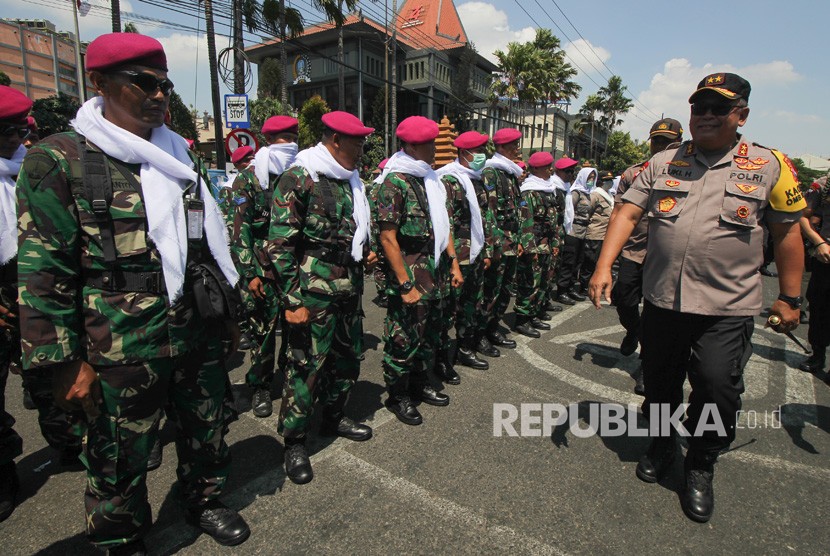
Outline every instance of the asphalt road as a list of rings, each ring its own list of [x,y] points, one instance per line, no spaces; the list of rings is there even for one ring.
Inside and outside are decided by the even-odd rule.
[[[597,311],[585,302],[554,315],[553,329],[534,341],[515,335],[520,345],[492,362],[488,372],[459,367],[462,384],[444,388],[453,400],[447,408],[421,406],[425,424],[414,428],[400,423],[381,404],[385,398],[380,361],[383,311],[369,301],[370,282],[364,303],[367,352],[348,412],[374,426],[374,439],[364,443],[314,438],[311,445],[315,479],[302,487],[285,480],[282,445],[276,433],[276,417],[258,419],[250,413],[250,391],[243,385],[245,362],[238,358],[231,376],[241,415],[227,437],[235,460],[223,500],[240,511],[252,527],[252,538],[236,549],[223,548],[185,523],[173,493],[176,459],[170,427],[164,429],[164,464],[147,478],[156,523],[146,541],[154,554],[215,554],[402,554],[456,553],[567,554],[571,553],[660,554],[826,554],[830,545],[830,458],[830,387],[823,381],[827,374],[808,375],[795,368],[804,356],[790,340],[762,328],[764,319],[759,316],[753,341],[755,350],[745,373],[744,413],[733,450],[721,457],[715,473],[716,511],[709,524],[688,521],[679,507],[683,460],[679,459],[662,483],[649,485],[635,478],[635,465],[649,440],[634,436],[581,437],[564,425],[539,436],[494,436],[494,404],[573,404],[584,429],[592,401],[639,405],[641,399],[632,393],[637,356],[623,357],[616,351],[623,334],[612,307]],[[11,377],[6,391],[8,410],[17,418],[26,453],[17,460],[23,486],[20,506],[0,528],[2,554],[93,554],[83,535],[83,472],[62,470],[38,432],[34,411],[23,410],[20,377]],[[767,304],[778,294],[776,281],[765,277]],[[806,338],[805,325],[795,335]]]

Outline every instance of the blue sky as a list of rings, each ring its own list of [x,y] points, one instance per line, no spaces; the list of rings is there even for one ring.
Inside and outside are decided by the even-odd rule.
[[[751,113],[744,131],[750,139],[796,156],[807,153],[830,157],[827,128],[830,123],[830,106],[825,97],[830,90],[830,65],[827,61],[826,24],[830,19],[830,3],[792,0],[784,4],[767,0],[748,2],[702,0],[697,2],[574,0],[456,0],[467,34],[485,57],[510,42],[531,40],[538,26],[549,28],[562,40],[571,62],[582,68],[577,79],[584,91],[571,110],[576,110],[587,95],[595,92],[614,73],[620,75],[637,103],[621,127],[640,140],[646,137],[649,125],[663,114],[688,122],[688,96],[702,76],[717,71],[735,71],[752,82]],[[170,74],[185,102],[201,109],[210,107],[204,35],[136,19],[140,31],[161,39],[170,58]],[[72,30],[71,0],[4,0],[4,17],[43,18],[52,20],[61,29]],[[121,0],[122,10],[203,30],[203,20],[155,7],[141,0]],[[93,5],[89,15],[81,19],[81,35],[86,41],[109,30],[108,0],[87,0]],[[313,21],[319,20],[307,0],[290,0]],[[383,13],[384,4],[366,2],[365,13]],[[218,38],[218,49],[227,46],[227,38]],[[217,32],[228,33],[227,28],[219,24]],[[217,0],[220,11],[227,0]],[[259,40],[251,35],[246,42]]]

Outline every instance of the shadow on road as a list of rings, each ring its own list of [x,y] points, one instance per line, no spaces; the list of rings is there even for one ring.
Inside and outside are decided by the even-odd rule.
[[[783,427],[791,438],[793,444],[811,454],[819,454],[819,451],[808,441],[802,436],[807,423],[815,426],[827,433],[830,433],[830,407],[819,405],[798,404],[790,403],[781,406],[781,419],[783,423]],[[811,415],[815,412],[815,418]]]

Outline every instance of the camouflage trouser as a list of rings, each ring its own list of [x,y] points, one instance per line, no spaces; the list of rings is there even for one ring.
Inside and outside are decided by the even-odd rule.
[[[386,263],[385,258],[378,254],[378,261],[372,272],[378,297],[382,297],[385,293],[386,283]]]
[[[532,318],[538,315],[540,311],[540,302],[542,297],[541,283],[542,285],[542,268],[540,263],[543,255],[525,254],[518,258],[516,277],[517,285],[517,294],[514,309],[516,314],[519,315]]]
[[[310,325],[304,326],[285,326],[284,339],[286,362],[286,377],[277,431],[285,438],[303,438],[306,434],[313,410],[314,403],[318,400],[325,406],[344,404],[350,390],[358,378],[360,369],[359,357],[362,350],[362,324],[358,295],[334,296],[303,292],[303,305],[309,312]]]
[[[554,293],[556,289],[556,273],[558,261],[558,256],[551,255],[540,255],[540,264],[542,271],[542,280],[540,285],[542,292],[539,309],[541,313],[550,301],[554,300]]]
[[[385,382],[390,387],[401,381],[407,382],[413,386],[424,385],[428,380],[427,372],[434,367],[436,348],[440,345],[441,325],[441,299],[422,300],[413,305],[405,305],[399,295],[390,296],[383,336],[384,346],[383,364]]]
[[[87,535],[91,542],[105,548],[133,541],[144,536],[152,524],[151,509],[147,499],[146,470],[149,453],[158,436],[159,421],[166,406],[169,421],[176,423],[179,491],[188,506],[196,506],[218,497],[226,481],[230,465],[230,453],[224,437],[228,415],[225,403],[227,375],[221,356],[221,342],[209,340],[191,352],[172,358],[161,358],[134,365],[96,366],[101,382],[103,399],[100,416],[87,422],[87,440],[81,458],[87,469],[87,486],[85,496]]]
[[[6,358],[5,360],[0,361],[0,465],[6,464],[12,461],[18,456],[22,454],[22,439],[13,428],[15,420],[5,409],[5,389],[9,372],[9,362]]]
[[[262,279],[263,287],[265,294],[265,299],[255,298],[245,286],[243,290],[243,299],[246,309],[247,330],[252,344],[251,353],[251,365],[246,375],[246,385],[257,388],[262,387],[266,388],[270,386],[275,373],[276,331],[277,320],[280,316],[278,297],[273,284],[269,281]]]
[[[482,321],[479,325],[479,329],[483,331],[489,323],[498,322],[504,314],[510,301],[511,296],[507,286],[514,280],[517,266],[517,257],[513,255],[502,255],[497,263],[494,259],[489,269],[485,272],[483,289],[485,301],[482,312]]]
[[[484,274],[483,259],[479,258],[472,264],[461,266],[464,283],[458,295],[454,314],[457,339],[467,338],[471,339],[475,336],[483,299],[483,280]]]
[[[23,372],[23,386],[30,394],[38,412],[38,421],[42,436],[52,448],[61,451],[79,451],[82,446],[82,430],[85,417],[82,411],[66,412],[54,404],[52,373],[51,369],[34,368]]]

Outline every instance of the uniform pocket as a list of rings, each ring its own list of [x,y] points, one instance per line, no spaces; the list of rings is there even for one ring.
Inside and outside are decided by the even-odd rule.
[[[649,217],[658,218],[670,218],[678,216],[682,211],[687,201],[692,182],[686,182],[671,178],[660,180],[652,186],[652,190],[649,201]]]
[[[721,222],[741,228],[751,229],[756,227],[759,222],[758,215],[763,206],[766,196],[766,188],[758,184],[751,184],[739,182],[727,182],[720,217]]]

